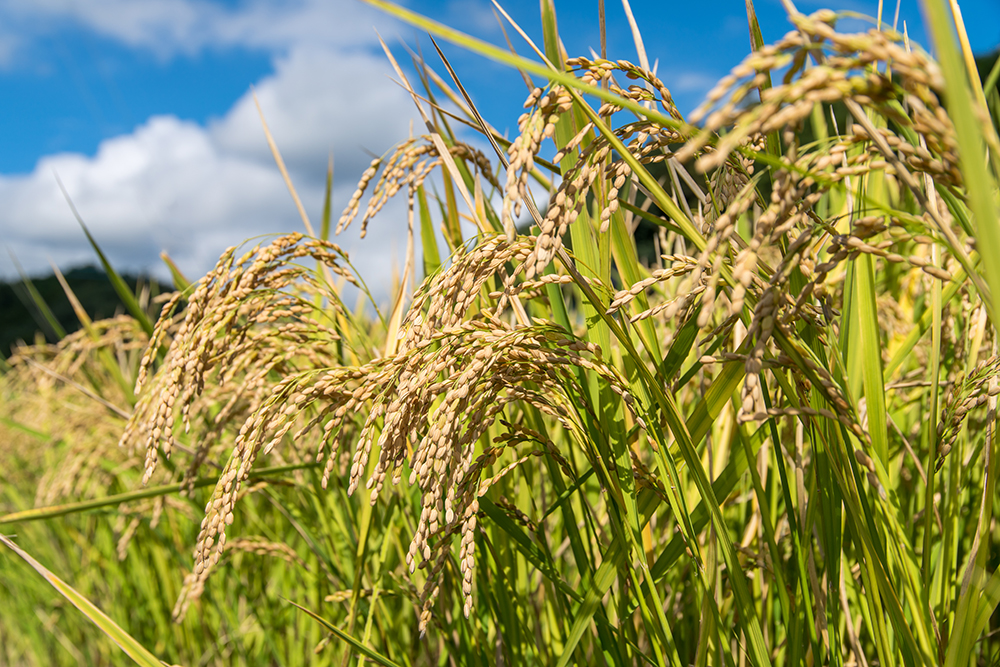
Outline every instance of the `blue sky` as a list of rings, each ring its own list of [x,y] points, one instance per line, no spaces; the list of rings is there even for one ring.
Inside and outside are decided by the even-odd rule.
[[[335,207],[344,205],[371,153],[382,153],[408,135],[413,106],[390,77],[391,69],[377,45],[376,26],[401,60],[406,58],[401,42],[431,50],[427,38],[353,0],[217,2],[203,0],[0,0],[0,122],[6,131],[0,137],[0,238],[30,274],[47,273],[50,260],[65,268],[93,261],[92,254],[59,192],[56,173],[118,268],[166,274],[158,256],[165,249],[192,278],[205,273],[224,248],[253,236],[299,229],[301,223],[273,164],[248,91],[253,86],[310,214],[318,219],[327,154],[336,156]],[[690,111],[714,83],[749,51],[743,1],[661,2],[634,0],[630,3],[643,31],[646,48],[682,111]],[[517,73],[451,47],[445,49],[486,118],[502,130],[513,130],[526,90]],[[365,242],[350,230],[341,242],[376,289],[386,283],[391,261],[405,250],[404,215],[392,208]],[[497,44],[503,40],[488,3],[481,0],[409,0],[408,7]],[[596,0],[556,0],[561,32],[571,55],[599,49]],[[961,1],[973,48],[984,53],[1000,45],[1000,0]],[[619,1],[607,0],[609,56],[635,60],[635,50]],[[766,41],[776,40],[790,28],[778,0],[759,0],[756,4]],[[501,4],[535,38],[539,38],[537,0],[516,0]],[[899,14],[915,40],[927,44],[917,3],[905,0]],[[829,6],[874,15],[877,2],[850,0]],[[0,278],[14,276],[14,264],[0,252]],[[799,1],[799,10],[809,13],[829,3]],[[887,5],[885,17],[891,22],[895,5]]]

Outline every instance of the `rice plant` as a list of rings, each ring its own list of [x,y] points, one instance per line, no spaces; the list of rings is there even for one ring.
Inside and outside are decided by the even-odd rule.
[[[3,377],[5,431],[50,441],[63,462],[42,461],[37,446],[13,446],[3,456],[46,476],[35,506],[0,519],[25,534],[20,547],[51,562],[153,654],[184,664],[357,664],[952,665],[994,665],[998,650],[993,615],[1000,599],[995,502],[1000,256],[996,69],[983,83],[976,74],[960,17],[935,0],[925,3],[940,62],[880,21],[866,33],[839,33],[832,10],[804,16],[788,3],[791,32],[767,46],[747,2],[753,49],[686,119],[636,39],[637,62],[563,53],[552,2],[542,1],[543,42],[527,57],[483,43],[382,0],[368,1],[425,31],[520,70],[530,84],[516,137],[502,137],[484,119],[439,48],[443,70],[415,57],[415,85],[387,47],[386,55],[425,120],[425,131],[373,161],[337,224],[337,234],[377,224],[389,198],[406,196],[410,251],[388,310],[346,306],[346,284],[367,295],[363,279],[326,232],[333,226],[327,205],[319,235],[287,235],[224,253],[213,272],[168,296],[155,327],[127,318],[70,336],[58,347],[25,348]],[[5,642],[10,663],[73,662],[72,650],[44,652],[37,618],[23,618],[44,592],[14,578],[6,559],[0,581],[20,602],[0,623],[24,634]],[[73,646],[88,628],[64,613],[52,631]],[[26,508],[27,475],[7,482],[9,510]],[[93,639],[90,662],[113,661],[114,649]],[[86,543],[89,562],[68,563],[72,543]],[[38,430],[49,419],[65,427],[59,436]],[[62,416],[96,403],[78,424]]]

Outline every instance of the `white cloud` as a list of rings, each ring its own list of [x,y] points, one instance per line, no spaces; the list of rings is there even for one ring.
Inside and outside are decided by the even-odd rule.
[[[245,94],[225,114],[205,127],[170,116],[152,117],[130,133],[103,142],[94,156],[63,154],[43,158],[28,176],[0,176],[0,237],[29,273],[47,273],[50,258],[63,268],[95,259],[58,188],[54,174],[58,174],[90,229],[117,268],[167,274],[158,254],[165,249],[190,277],[199,277],[212,266],[223,249],[254,236],[302,229],[302,224],[272,159],[250,93]],[[332,148],[336,164],[334,212],[345,204],[370,158],[363,149],[381,154],[408,135],[412,104],[406,94],[385,75],[392,70],[383,57],[310,45],[294,48],[276,60],[274,73],[255,86],[270,127],[315,226],[319,224],[327,156]],[[396,237],[397,258],[405,251],[405,216],[396,212],[372,223],[383,242],[357,240],[357,230],[350,230],[341,242],[374,290],[386,289],[392,259],[387,234]],[[11,278],[15,267],[0,255],[0,276]]]
[[[39,35],[70,26],[81,28],[136,48],[147,49],[162,57],[196,53],[206,48],[246,47],[273,50],[305,45],[337,45],[342,49],[372,44],[374,40],[372,25],[384,30],[392,24],[383,13],[354,0],[300,0],[293,2],[274,0],[253,0],[231,8],[203,0],[106,0],[82,2],[77,0],[0,0],[0,35]]]
[[[287,164],[302,174],[321,178],[325,172],[329,150],[336,149],[336,171],[353,178],[366,168],[371,159],[363,151],[379,154],[407,135],[410,117],[417,114],[403,90],[387,76],[393,71],[385,58],[306,46],[276,60],[275,73],[255,85],[256,94],[269,126]],[[269,164],[273,163],[270,150],[262,139],[261,122],[251,94],[247,92],[223,118],[210,124],[209,129],[214,142],[226,152]]]
[[[334,224],[374,153],[380,155],[408,136],[415,110],[409,96],[389,78],[393,71],[378,48],[373,25],[389,39],[405,30],[381,14],[354,0],[248,1],[231,8],[202,0],[99,0],[0,0],[0,55],[29,51],[35,39],[66,30],[82,30],[167,59],[208,49],[259,48],[272,55],[273,71],[253,86],[269,125],[315,228],[319,226],[328,153],[335,157]],[[29,274],[48,273],[50,259],[64,268],[96,260],[56,183],[56,173],[115,268],[169,277],[158,255],[164,249],[191,279],[209,270],[225,248],[255,236],[302,230],[302,224],[268,148],[252,96],[248,90],[220,116],[200,125],[168,114],[149,118],[129,133],[102,142],[94,155],[62,154],[43,157],[29,175],[0,175],[0,243],[13,251]],[[387,207],[371,225],[367,239],[360,241],[356,225],[338,240],[376,296],[385,296],[394,263],[401,266],[407,243],[405,207],[401,201]],[[15,277],[14,266],[0,249],[0,279]],[[464,21],[483,24],[483,12],[465,12]]]

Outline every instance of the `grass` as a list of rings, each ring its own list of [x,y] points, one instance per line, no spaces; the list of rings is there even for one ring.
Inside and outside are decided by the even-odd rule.
[[[368,1],[436,36],[516,68],[543,86],[530,91],[516,138],[500,137],[477,110],[440,50],[445,76],[415,58],[416,85],[385,49],[428,129],[374,161],[335,229],[373,225],[389,197],[406,194],[411,248],[391,307],[385,314],[344,304],[343,284],[365,285],[338,246],[325,238],[333,223],[328,202],[316,237],[292,234],[226,253],[212,272],[168,297],[156,325],[145,322],[148,303],[129,294],[130,317],[91,323],[54,346],[22,347],[0,379],[5,444],[0,522],[21,550],[0,561],[0,585],[11,602],[0,613],[0,642],[7,664],[118,664],[122,643],[171,664],[432,664],[875,665],[993,665],[997,659],[994,613],[1000,598],[995,518],[997,359],[996,313],[1000,311],[997,133],[998,93],[965,69],[972,60],[960,21],[943,2],[926,2],[940,64],[884,25],[860,35],[836,32],[837,13],[790,14],[796,29],[774,45],[763,44],[751,2],[747,13],[754,49],[686,120],[648,64],[638,25],[633,24],[639,63],[563,54],[554,7],[542,2],[543,42],[527,57],[483,43],[381,0]],[[636,246],[637,230],[653,235],[655,253]],[[460,124],[489,139],[470,144]]]

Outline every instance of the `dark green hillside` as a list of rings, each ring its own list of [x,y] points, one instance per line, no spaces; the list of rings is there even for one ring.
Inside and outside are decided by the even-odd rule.
[[[9,357],[13,346],[19,341],[34,342],[37,336],[42,336],[49,342],[54,342],[59,338],[33,301],[25,284],[20,281],[8,283],[0,282],[0,354]],[[93,319],[107,318],[125,312],[125,308],[104,272],[92,266],[71,269],[65,275],[66,280],[88,314]],[[80,324],[63,289],[53,274],[43,278],[32,279],[32,283],[59,323],[68,333],[80,329]],[[122,275],[134,293],[143,285],[149,285],[151,296],[159,293],[162,289],[157,282],[134,276]]]

